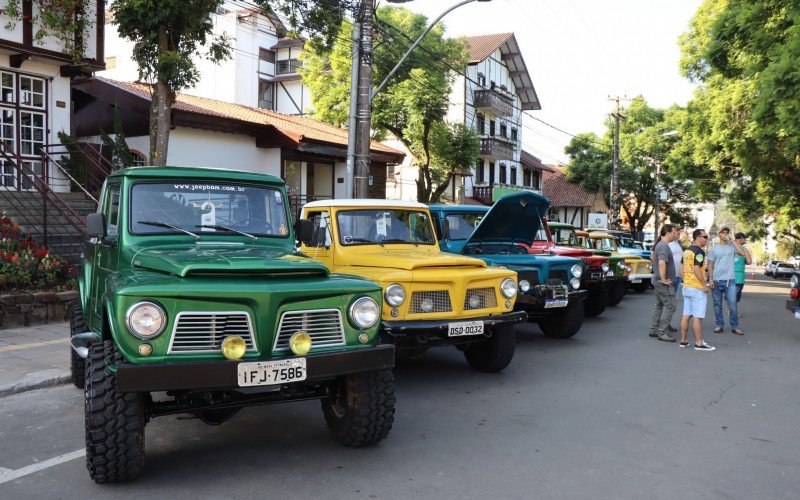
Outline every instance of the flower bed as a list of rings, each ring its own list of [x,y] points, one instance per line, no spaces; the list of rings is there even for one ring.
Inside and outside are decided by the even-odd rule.
[[[62,258],[51,254],[47,248],[40,246],[22,233],[18,225],[14,223],[8,218],[3,216],[0,220],[0,292],[23,291],[40,291],[57,292],[76,289],[76,274],[74,268]]]

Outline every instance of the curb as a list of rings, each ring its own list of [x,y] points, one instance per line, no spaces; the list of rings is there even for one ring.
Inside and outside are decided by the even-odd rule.
[[[0,397],[8,396],[38,389],[48,387],[69,383],[71,379],[71,375],[68,371],[56,369],[49,369],[26,374],[21,380],[12,384],[8,384],[0,385]]]

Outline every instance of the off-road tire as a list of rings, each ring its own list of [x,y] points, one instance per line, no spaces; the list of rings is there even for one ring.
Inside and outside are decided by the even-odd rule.
[[[539,320],[539,326],[545,336],[553,338],[569,338],[575,335],[581,328],[584,316],[584,308],[583,301],[575,301],[569,304],[561,314],[553,315]]]
[[[392,427],[395,410],[395,399],[394,378],[391,370],[376,370],[347,375],[341,378],[338,395],[321,400],[325,421],[331,433],[343,445],[349,447],[359,447],[373,445],[386,438]]]
[[[630,285],[633,290],[637,293],[642,293],[648,290],[649,286],[649,284],[646,280],[641,283],[634,283]]]
[[[78,388],[83,389],[85,384],[85,365],[86,360],[78,355],[70,345],[70,360],[71,382]],[[88,331],[88,327],[84,318],[81,306],[76,304],[73,309],[70,324],[70,337],[80,333],[84,333]]]
[[[503,370],[509,365],[515,353],[516,337],[512,326],[505,326],[501,327],[492,327],[492,337],[484,341],[471,344],[464,352],[466,360],[472,368],[478,371],[488,373],[495,373]]]
[[[146,405],[144,395],[137,393],[118,393],[116,389],[116,377],[110,366],[123,360],[115,349],[112,341],[91,343],[86,365],[85,408],[86,462],[90,477],[97,483],[111,483],[134,479],[140,472],[145,460],[144,437]]]
[[[586,300],[585,300],[583,308],[585,317],[594,317],[600,315],[604,311],[608,304],[608,292],[605,285],[597,286],[590,291]]]
[[[608,306],[616,306],[622,301],[626,294],[628,288],[628,284],[624,282],[616,282],[608,291]]]

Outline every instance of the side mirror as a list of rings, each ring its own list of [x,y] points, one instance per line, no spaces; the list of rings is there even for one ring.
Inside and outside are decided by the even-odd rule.
[[[92,213],[87,215],[86,221],[87,233],[90,238],[102,238],[106,236],[107,224],[105,215],[101,213]]]
[[[313,221],[306,219],[298,219],[295,224],[295,229],[296,239],[302,244],[308,245],[312,242],[314,230],[314,225]]]

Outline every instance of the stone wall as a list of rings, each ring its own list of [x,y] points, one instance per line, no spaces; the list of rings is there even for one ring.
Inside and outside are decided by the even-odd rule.
[[[16,293],[0,295],[0,329],[11,328],[32,325],[69,321],[73,306],[80,304],[77,290],[62,292],[46,292]]]

